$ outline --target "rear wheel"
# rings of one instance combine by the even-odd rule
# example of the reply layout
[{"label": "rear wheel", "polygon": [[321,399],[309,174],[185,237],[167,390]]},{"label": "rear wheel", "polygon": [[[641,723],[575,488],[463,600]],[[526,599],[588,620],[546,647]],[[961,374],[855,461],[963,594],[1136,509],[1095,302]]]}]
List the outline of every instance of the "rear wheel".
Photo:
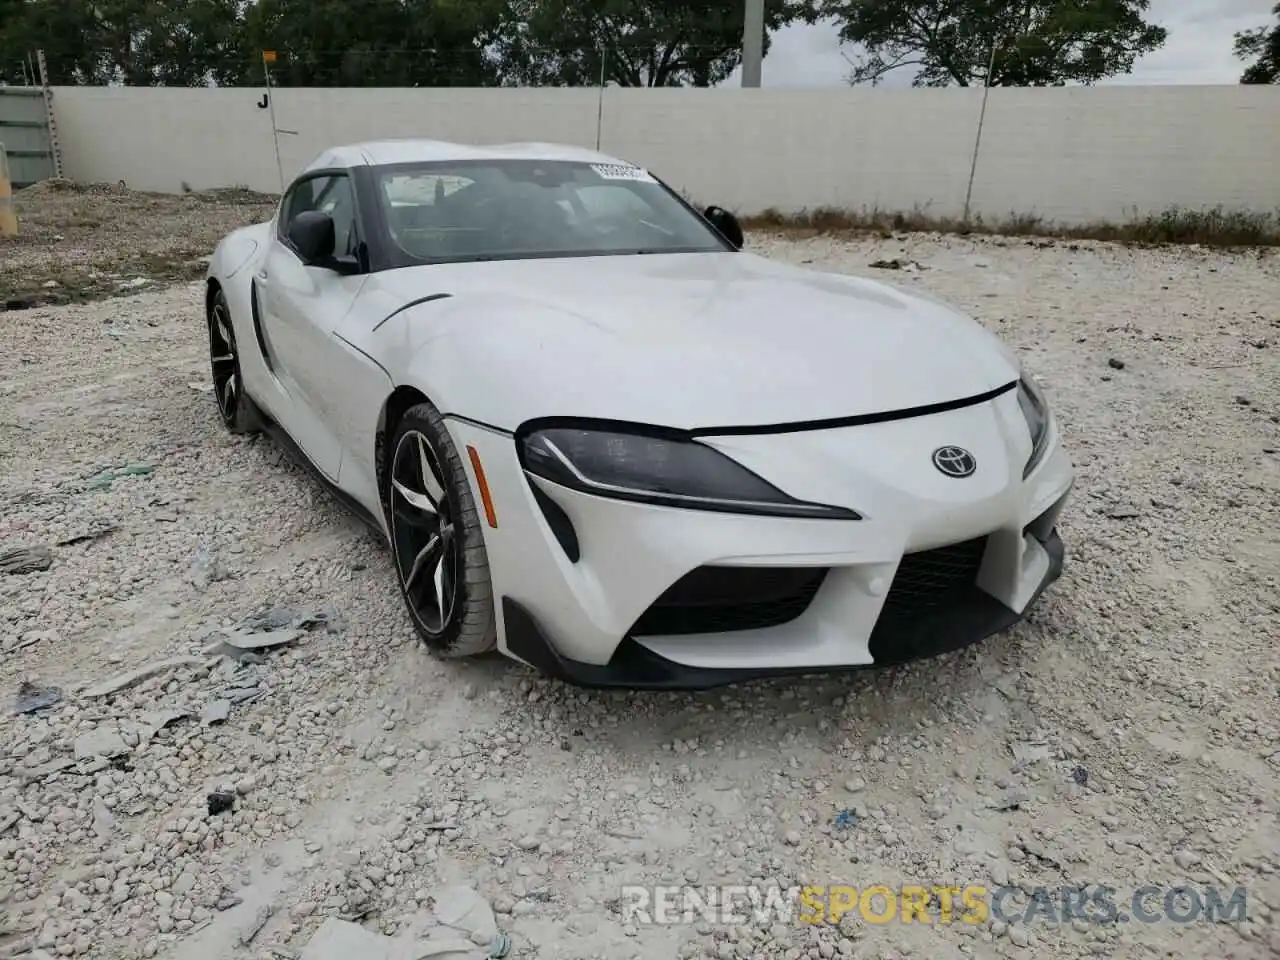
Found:
[{"label": "rear wheel", "polygon": [[497,642],[493,599],[481,524],[463,462],[436,407],[424,402],[409,409],[398,421],[386,447],[391,451],[385,493],[393,552],[402,594],[418,635],[433,654],[447,658],[475,656],[492,650]]},{"label": "rear wheel", "polygon": [[224,292],[219,288],[215,293],[207,318],[209,335],[212,382],[220,416],[225,427],[234,433],[251,433],[258,429],[257,407],[244,391],[238,350],[231,315]]}]

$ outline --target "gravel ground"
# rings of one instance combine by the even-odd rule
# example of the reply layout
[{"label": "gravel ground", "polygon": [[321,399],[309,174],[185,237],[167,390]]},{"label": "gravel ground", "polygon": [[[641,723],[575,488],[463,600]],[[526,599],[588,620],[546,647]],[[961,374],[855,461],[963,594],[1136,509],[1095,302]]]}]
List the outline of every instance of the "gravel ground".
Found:
[{"label": "gravel ground", "polygon": [[[1280,467],[1280,259],[1188,249],[1135,250],[1099,244],[921,236],[847,241],[756,235],[751,246],[773,257],[924,287],[968,309],[1019,348],[1055,403],[1080,474],[1063,526],[1068,568],[1027,622],[979,647],[905,668],[675,695],[578,692],[501,660],[441,665],[416,646],[383,549],[267,441],[234,439],[221,430],[210,393],[197,283],[97,303],[0,314],[0,545],[49,546],[28,558],[35,571],[0,574],[0,904],[0,956],[295,957],[324,916],[343,916],[391,933],[429,902],[437,883],[470,884],[492,903],[516,958],[896,958],[1263,957],[1280,955],[1280,538],[1276,525]],[[626,925],[617,912],[621,884],[713,884],[1114,886],[1121,907],[1138,887],[1247,888],[1246,922],[865,924]],[[293,614],[298,637],[257,657],[227,646],[247,616],[281,607]],[[56,707],[15,717],[12,700],[23,682],[62,691]],[[112,694],[92,685],[165,658],[187,658]],[[868,268],[882,257],[910,261],[898,273]]]},{"label": "gravel ground", "polygon": [[194,279],[204,275],[208,256],[219,238],[232,229],[268,218],[274,210],[276,198],[239,189],[192,192],[181,195],[154,194],[128,190],[123,185],[83,184],[54,178],[16,192],[14,199],[19,221],[18,237],[0,237],[0,311],[42,305],[84,302],[130,293],[166,282]]}]

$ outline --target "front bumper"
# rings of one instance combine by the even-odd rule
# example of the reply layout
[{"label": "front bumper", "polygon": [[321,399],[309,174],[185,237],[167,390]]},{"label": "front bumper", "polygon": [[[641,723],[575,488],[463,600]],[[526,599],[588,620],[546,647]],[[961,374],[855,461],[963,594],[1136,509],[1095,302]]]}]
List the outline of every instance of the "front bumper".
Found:
[{"label": "front bumper", "polygon": [[[857,521],[744,516],[675,509],[594,497],[530,480],[523,474],[512,438],[464,421],[449,421],[456,445],[476,448],[498,521],[484,533],[493,591],[499,601],[498,648],[546,673],[579,685],[639,688],[701,688],[766,676],[818,673],[900,662],[972,644],[1017,622],[1062,569],[1064,548],[1055,528],[1072,483],[1072,469],[1054,426],[1047,455],[1028,478],[1021,475],[1031,444],[1013,392],[985,404],[907,420],[790,435],[706,439],[796,498],[851,507],[865,516]],[[932,469],[930,452],[960,439],[981,464],[976,474],[959,481]]]},{"label": "front bumper", "polygon": [[[672,661],[629,637],[624,638],[607,664],[600,665],[571,660],[561,655],[528,610],[510,596],[501,598],[507,650],[546,675],[580,687],[649,690],[704,689],[762,678],[825,672],[829,673],[889,665],[948,652],[980,641],[1017,623],[1023,617],[974,585],[958,602],[903,622],[887,619],[877,624],[870,641],[873,647],[881,646],[889,653],[870,664],[827,665],[820,668],[789,666],[749,668],[697,667]],[[1062,573],[1065,548],[1055,529],[1044,545],[1051,563],[1031,602]]]}]

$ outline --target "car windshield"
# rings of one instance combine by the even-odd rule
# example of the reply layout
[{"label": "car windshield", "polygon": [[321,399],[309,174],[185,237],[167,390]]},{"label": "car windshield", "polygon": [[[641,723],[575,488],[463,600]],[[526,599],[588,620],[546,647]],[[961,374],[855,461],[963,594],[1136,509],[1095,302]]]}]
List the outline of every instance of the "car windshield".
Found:
[{"label": "car windshield", "polygon": [[631,165],[529,160],[472,160],[387,166],[374,169],[389,235],[407,263],[658,253],[724,252],[732,249],[719,234],[648,173]]}]

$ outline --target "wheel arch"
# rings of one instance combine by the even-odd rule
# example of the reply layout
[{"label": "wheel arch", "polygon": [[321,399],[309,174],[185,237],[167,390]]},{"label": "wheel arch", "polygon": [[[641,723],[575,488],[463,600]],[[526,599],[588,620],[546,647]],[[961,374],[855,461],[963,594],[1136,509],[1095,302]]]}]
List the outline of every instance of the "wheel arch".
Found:
[{"label": "wheel arch", "polygon": [[396,425],[406,412],[418,403],[429,402],[429,397],[420,389],[411,385],[403,384],[395,387],[384,401],[380,411],[375,432],[375,443],[374,460],[379,496],[385,499],[387,462],[386,457],[386,439],[394,432]]},{"label": "wheel arch", "polygon": [[210,277],[206,278],[205,291],[205,302],[206,318],[212,313],[214,302],[218,292],[222,289],[219,280],[215,277]]}]

